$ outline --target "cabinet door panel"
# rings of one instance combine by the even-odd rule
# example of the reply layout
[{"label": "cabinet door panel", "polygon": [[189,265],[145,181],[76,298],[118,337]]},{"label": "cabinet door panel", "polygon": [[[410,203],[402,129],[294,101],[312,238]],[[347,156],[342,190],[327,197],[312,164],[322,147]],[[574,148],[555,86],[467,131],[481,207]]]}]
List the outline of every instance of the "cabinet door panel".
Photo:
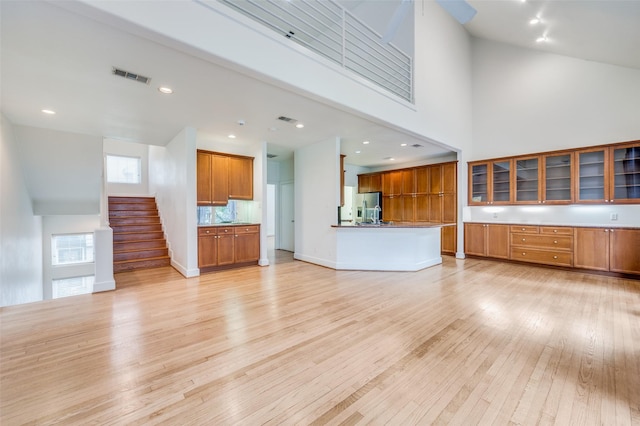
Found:
[{"label": "cabinet door panel", "polygon": [[457,247],[457,226],[443,226],[441,229],[441,250],[442,254],[455,255]]},{"label": "cabinet door panel", "polygon": [[425,194],[429,192],[429,167],[421,167],[416,169],[415,173],[416,189],[416,194]]},{"label": "cabinet door panel", "polygon": [[457,222],[457,207],[456,209],[457,201],[457,195],[455,194],[445,193],[440,197],[442,205],[442,213],[441,222],[446,223],[453,223]]},{"label": "cabinet door panel", "polygon": [[384,195],[383,200],[383,219],[386,221],[403,221],[403,208],[402,197],[398,196],[389,197]]},{"label": "cabinet door panel", "polygon": [[428,195],[416,195],[415,199],[415,222],[427,222],[430,220],[429,197]]},{"label": "cabinet door panel", "polygon": [[469,204],[485,204],[489,202],[489,165],[486,163],[473,165],[471,166],[469,175],[470,195]]},{"label": "cabinet door panel", "polygon": [[217,266],[217,237],[213,234],[209,236],[200,236],[198,239],[198,266],[202,268],[203,267]]},{"label": "cabinet door panel", "polygon": [[229,157],[220,155],[212,154],[211,159],[212,192],[212,204],[224,205],[228,204],[229,192],[229,172],[228,163]]},{"label": "cabinet door panel", "polygon": [[509,225],[501,225],[487,224],[486,249],[486,255],[489,257],[501,258],[508,259],[510,254],[509,249]]},{"label": "cabinet door panel", "polygon": [[236,234],[234,251],[235,249],[235,262],[238,263],[258,261],[259,257],[259,233],[246,233],[244,234]]},{"label": "cabinet door panel", "polygon": [[608,229],[598,228],[575,228],[574,233],[574,266],[578,268],[582,268],[606,271],[609,271],[609,234]]},{"label": "cabinet door panel", "polygon": [[612,154],[613,167],[612,168],[612,199],[617,202],[624,201],[632,203],[636,203],[640,202],[640,144],[613,149]]},{"label": "cabinet door panel", "polygon": [[234,256],[234,250],[235,236],[232,232],[228,234],[223,234],[218,236],[218,252],[217,265],[227,265],[235,263]]},{"label": "cabinet door panel", "polygon": [[416,194],[416,182],[415,177],[416,179],[415,171],[413,168],[408,170],[403,170],[401,174],[402,188],[401,193],[406,195],[409,194]]},{"label": "cabinet door panel", "polygon": [[605,184],[606,180],[607,164],[607,149],[603,149],[578,151],[576,163],[576,202],[590,202],[601,203],[609,200],[608,188]]},{"label": "cabinet door panel", "polygon": [[411,222],[416,221],[415,216],[416,200],[415,196],[409,195],[402,195],[402,221]]},{"label": "cabinet door panel", "polygon": [[253,158],[230,157],[228,161],[229,179],[229,192],[228,197],[231,199],[253,200]]},{"label": "cabinet door panel", "polygon": [[441,185],[443,193],[457,193],[457,163],[449,163],[441,165]]},{"label": "cabinet door panel", "polygon": [[492,202],[495,204],[505,204],[511,202],[511,161],[509,160],[492,163]]},{"label": "cabinet door panel", "polygon": [[484,256],[486,255],[485,246],[486,241],[485,236],[485,224],[469,223],[464,224],[464,246],[465,253],[471,255]]},{"label": "cabinet door panel", "polygon": [[440,194],[428,194],[429,202],[429,221],[436,223],[442,223],[443,213],[443,196]]},{"label": "cabinet door panel", "polygon": [[544,196],[543,198],[546,203],[565,204],[571,202],[573,198],[572,181],[572,154],[568,153],[559,155],[548,155],[544,157]]},{"label": "cabinet door panel", "polygon": [[197,155],[197,203],[200,204],[208,205],[212,204],[211,189],[212,178],[211,173],[211,154],[198,152]]},{"label": "cabinet door panel", "polygon": [[611,229],[609,233],[610,241],[610,270],[613,272],[636,274],[640,274],[640,230],[622,229]]},{"label": "cabinet door panel", "polygon": [[442,167],[441,165],[432,165],[429,169],[429,194],[438,194],[443,192]]},{"label": "cabinet door panel", "polygon": [[533,158],[519,159],[515,161],[516,185],[515,189],[516,193],[516,202],[521,203],[536,203],[540,200],[539,187],[539,159],[536,157]]}]

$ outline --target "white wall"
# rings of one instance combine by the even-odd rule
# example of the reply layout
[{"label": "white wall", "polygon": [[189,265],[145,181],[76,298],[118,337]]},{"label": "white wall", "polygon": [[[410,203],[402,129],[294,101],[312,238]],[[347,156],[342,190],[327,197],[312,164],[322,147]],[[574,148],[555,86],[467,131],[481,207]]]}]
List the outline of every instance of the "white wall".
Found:
[{"label": "white wall", "polygon": [[197,276],[199,273],[197,257],[196,167],[196,129],[186,127],[164,147],[149,146],[149,190],[156,194],[156,200],[170,251],[172,266],[186,277]]},{"label": "white wall", "polygon": [[33,215],[31,199],[24,180],[22,167],[17,151],[16,140],[12,123],[0,113],[1,126],[0,143],[0,306],[6,306],[42,300],[43,296],[42,241],[42,222],[41,217]]},{"label": "white wall", "polygon": [[148,179],[149,145],[104,138],[103,151],[105,155],[110,154],[131,157],[138,157],[141,161],[141,184],[106,183],[107,195],[142,196],[150,195]]},{"label": "white wall", "polygon": [[468,161],[505,156],[635,140],[640,139],[640,70],[593,62],[557,55],[519,48],[485,40],[473,39],[473,152]]},{"label": "white wall", "polygon": [[88,215],[70,216],[57,215],[43,217],[42,248],[43,254],[42,259],[43,273],[44,299],[52,299],[52,280],[57,279],[95,275],[95,262],[75,265],[52,266],[51,240],[52,235],[69,234],[92,233],[100,227],[100,219],[99,215]]},{"label": "white wall", "polygon": [[19,143],[18,151],[27,188],[32,200],[34,213],[38,215],[70,215],[99,214],[102,183],[103,157],[102,149],[103,139],[99,137],[39,128],[15,126],[16,139]]},{"label": "white wall", "polygon": [[336,267],[336,237],[335,230],[331,226],[337,224],[337,208],[340,203],[340,173],[339,168],[340,142],[339,137],[297,149],[295,153],[295,247],[294,258],[329,267]]}]

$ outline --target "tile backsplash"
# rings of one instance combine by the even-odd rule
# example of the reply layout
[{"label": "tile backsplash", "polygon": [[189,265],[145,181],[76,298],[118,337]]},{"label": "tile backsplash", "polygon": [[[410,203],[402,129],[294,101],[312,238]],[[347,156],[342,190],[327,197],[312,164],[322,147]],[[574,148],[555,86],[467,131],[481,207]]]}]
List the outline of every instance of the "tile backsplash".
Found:
[{"label": "tile backsplash", "polygon": [[197,217],[198,225],[208,225],[224,223],[260,223],[260,203],[256,201],[229,200],[227,206],[197,206]]}]

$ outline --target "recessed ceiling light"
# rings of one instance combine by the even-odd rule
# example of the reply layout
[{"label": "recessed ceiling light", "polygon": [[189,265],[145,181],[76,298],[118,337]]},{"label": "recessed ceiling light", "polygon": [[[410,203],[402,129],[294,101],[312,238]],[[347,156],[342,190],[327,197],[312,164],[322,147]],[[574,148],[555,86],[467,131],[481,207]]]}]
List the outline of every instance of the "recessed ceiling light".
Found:
[{"label": "recessed ceiling light", "polygon": [[233,134],[229,134],[228,137],[228,138],[235,139],[236,137],[237,136]]},{"label": "recessed ceiling light", "polygon": [[360,154],[362,152],[360,150],[356,150],[355,152],[356,154]]},{"label": "recessed ceiling light", "polygon": [[403,147],[407,146],[407,143],[403,143],[399,146]]},{"label": "recessed ceiling light", "polygon": [[41,111],[46,114],[52,115],[56,114],[56,112],[52,110],[46,109],[42,109]]},{"label": "recessed ceiling light", "polygon": [[538,24],[542,22],[541,18],[538,16],[537,16],[529,21],[529,23],[532,25]]},{"label": "recessed ceiling light", "polygon": [[164,94],[172,94],[173,92],[173,90],[171,88],[162,86],[158,88],[159,91]]},{"label": "recessed ceiling light", "polygon": [[268,129],[268,130],[273,132],[278,130],[276,127],[272,127]]},{"label": "recessed ceiling light", "polygon": [[304,128],[304,124],[300,123],[296,124],[295,127],[299,129]]},{"label": "recessed ceiling light", "polygon": [[362,143],[366,145],[370,143],[369,141],[363,141]]},{"label": "recessed ceiling light", "polygon": [[549,40],[546,35],[544,35],[536,39],[536,42],[539,43],[544,42],[548,42]]}]

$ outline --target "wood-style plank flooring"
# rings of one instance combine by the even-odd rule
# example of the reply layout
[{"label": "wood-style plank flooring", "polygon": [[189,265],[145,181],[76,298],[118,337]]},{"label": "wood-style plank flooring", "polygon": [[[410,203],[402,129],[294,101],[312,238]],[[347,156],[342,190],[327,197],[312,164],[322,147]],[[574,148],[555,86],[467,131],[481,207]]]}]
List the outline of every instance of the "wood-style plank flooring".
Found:
[{"label": "wood-style plank flooring", "polygon": [[171,268],[117,274],[117,291],[1,308],[0,425],[35,424],[304,425],[525,424],[588,425],[640,425],[640,285],[637,281],[481,260],[444,258],[444,264],[415,273],[336,271],[293,260],[287,252],[278,252],[278,262],[268,267],[250,267],[185,279]]}]

